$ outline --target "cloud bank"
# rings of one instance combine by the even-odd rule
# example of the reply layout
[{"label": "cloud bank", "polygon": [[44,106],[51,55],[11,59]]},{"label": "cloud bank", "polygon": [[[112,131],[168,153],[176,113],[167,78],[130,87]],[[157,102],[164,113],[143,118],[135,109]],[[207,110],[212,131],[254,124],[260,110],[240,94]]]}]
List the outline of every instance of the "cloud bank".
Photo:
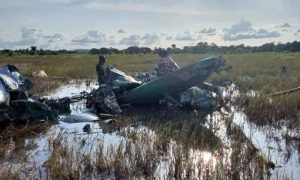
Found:
[{"label": "cloud bank", "polygon": [[206,28],[208,29],[205,28],[203,29],[198,33],[204,34],[209,36],[213,36],[216,35],[216,29],[214,28]]},{"label": "cloud bank", "polygon": [[95,44],[107,44],[108,41],[106,35],[104,33],[96,31],[97,30],[92,30],[80,36],[76,37],[71,40],[74,44],[82,45]]},{"label": "cloud bank", "polygon": [[155,44],[159,42],[161,38],[158,34],[154,33],[147,33],[143,35],[138,35],[136,34],[125,37],[124,38],[120,40],[119,44],[121,45],[134,46],[142,45],[146,45],[146,46]]},{"label": "cloud bank", "polygon": [[180,41],[193,41],[194,39],[191,33],[187,31],[186,31],[182,34],[177,34],[175,38],[175,40]]},{"label": "cloud bank", "polygon": [[118,33],[126,33],[124,29],[120,29],[119,28]]},{"label": "cloud bank", "polygon": [[223,35],[223,39],[226,41],[233,41],[245,39],[253,39],[272,38],[279,37],[280,35],[280,33],[276,31],[270,31],[262,28],[257,30],[253,29],[250,21],[247,21],[243,19],[240,20],[240,21],[234,24],[229,28],[227,28],[223,30],[224,34]]},{"label": "cloud bank", "polygon": [[285,23],[279,26],[280,27],[285,28],[289,28],[293,26],[289,25],[291,24]]},{"label": "cloud bank", "polygon": [[22,48],[30,46],[37,46],[40,48],[55,48],[59,46],[64,39],[63,35],[61,34],[51,34],[53,35],[46,34],[41,30],[40,29],[26,28],[24,27],[20,29],[21,35],[21,37],[17,40],[12,41],[0,40],[0,48]]}]

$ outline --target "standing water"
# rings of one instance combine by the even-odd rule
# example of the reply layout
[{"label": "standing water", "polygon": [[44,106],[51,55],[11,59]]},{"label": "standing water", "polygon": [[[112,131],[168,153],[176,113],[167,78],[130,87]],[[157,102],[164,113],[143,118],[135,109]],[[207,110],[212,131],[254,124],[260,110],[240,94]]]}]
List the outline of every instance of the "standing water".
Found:
[{"label": "standing water", "polygon": [[[32,137],[25,137],[21,145],[22,151],[17,150],[17,142],[12,141],[10,148],[6,153],[1,171],[14,171],[22,178],[30,178],[34,177],[44,179],[48,178],[55,179],[60,178],[99,179],[112,178],[122,179],[127,178],[152,177],[156,179],[166,179],[173,178],[177,179],[188,178],[201,179],[205,178],[220,179],[253,179],[262,178],[281,179],[287,177],[300,180],[299,151],[299,145],[287,140],[286,135],[299,138],[299,132],[291,131],[284,127],[279,129],[269,126],[260,127],[250,122],[245,114],[234,110],[227,114],[216,112],[203,116],[196,115],[192,112],[184,111],[180,113],[167,110],[158,115],[150,106],[145,112],[129,113],[116,117],[116,121],[109,124],[105,123],[95,114],[85,107],[85,100],[71,104],[71,115],[63,115],[59,118],[74,117],[82,120],[77,123],[60,122],[45,132]],[[83,91],[90,92],[96,85],[88,86],[83,83],[70,83],[61,87],[47,96],[53,98],[69,97],[78,95]],[[88,123],[92,130],[88,133],[82,130]],[[230,94],[239,95],[236,91]]]}]

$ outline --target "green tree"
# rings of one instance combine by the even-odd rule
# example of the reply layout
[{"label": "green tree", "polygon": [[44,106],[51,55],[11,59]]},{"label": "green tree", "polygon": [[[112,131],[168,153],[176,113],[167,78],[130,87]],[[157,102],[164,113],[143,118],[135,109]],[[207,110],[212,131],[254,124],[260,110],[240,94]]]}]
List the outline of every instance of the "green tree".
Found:
[{"label": "green tree", "polygon": [[36,55],[37,47],[35,46],[31,46],[29,54],[30,53],[32,55]]},{"label": "green tree", "polygon": [[176,48],[176,44],[172,44],[171,46],[174,50]]},{"label": "green tree", "polygon": [[100,53],[99,49],[93,48],[88,52],[91,54],[100,54]]}]

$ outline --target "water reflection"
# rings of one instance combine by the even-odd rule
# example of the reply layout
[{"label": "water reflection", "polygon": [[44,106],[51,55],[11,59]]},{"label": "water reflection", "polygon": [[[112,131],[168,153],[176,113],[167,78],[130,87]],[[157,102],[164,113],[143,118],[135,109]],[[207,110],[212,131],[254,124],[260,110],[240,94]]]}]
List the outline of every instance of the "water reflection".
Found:
[{"label": "water reflection", "polygon": [[293,177],[296,179],[300,179],[300,171],[299,150],[293,143],[289,144],[289,140],[285,138],[287,135],[294,136],[299,136],[299,131],[291,129],[289,129],[285,126],[281,126],[281,128],[276,128],[271,125],[259,126],[255,124],[250,122],[245,114],[241,112],[236,112],[233,116],[233,122],[237,124],[241,129],[245,135],[254,145],[261,152],[271,161],[275,163],[276,168],[277,169],[273,170],[274,177],[284,178],[286,176]]},{"label": "water reflection", "polygon": [[[291,132],[286,128],[278,129],[269,126],[257,127],[247,120],[246,115],[233,109],[233,113],[226,113],[214,112],[208,115],[200,112],[196,113],[185,109],[171,110],[156,106],[151,107],[137,107],[125,110],[124,115],[116,117],[111,123],[101,122],[86,122],[70,123],[62,122],[53,126],[43,134],[30,137],[12,139],[12,144],[18,144],[19,148],[12,146],[8,154],[18,154],[16,149],[24,150],[21,156],[28,157],[26,161],[26,168],[37,169],[42,172],[41,177],[48,177],[50,167],[48,161],[55,158],[56,153],[61,154],[59,150],[71,153],[66,157],[74,158],[73,168],[75,162],[81,163],[85,167],[88,162],[105,172],[99,173],[104,177],[124,177],[127,172],[131,177],[150,176],[159,179],[175,178],[200,179],[208,178],[223,179],[231,179],[268,178],[271,172],[271,178],[289,176],[297,179],[300,173],[299,164],[299,152],[294,144],[289,142],[286,136],[297,137],[298,132]],[[94,86],[88,87],[84,84],[71,84],[64,86],[53,92],[48,96],[55,97],[61,97],[77,95],[84,90],[89,92]],[[91,119],[96,120],[85,106],[85,102],[81,101],[71,105],[71,114],[79,119]],[[233,89],[224,91],[223,96],[237,97],[238,93]],[[8,159],[2,160],[8,163],[18,165],[22,162],[17,157],[15,162]],[[86,133],[81,129],[88,123],[91,127],[91,133]],[[271,171],[268,165],[271,161],[278,167]],[[96,172],[89,175],[95,179],[99,177]],[[67,161],[60,162],[68,167]],[[117,166],[116,161],[123,166]],[[99,162],[105,165],[100,167]],[[108,169],[114,169],[113,173]],[[63,160],[63,156],[58,156]]]}]

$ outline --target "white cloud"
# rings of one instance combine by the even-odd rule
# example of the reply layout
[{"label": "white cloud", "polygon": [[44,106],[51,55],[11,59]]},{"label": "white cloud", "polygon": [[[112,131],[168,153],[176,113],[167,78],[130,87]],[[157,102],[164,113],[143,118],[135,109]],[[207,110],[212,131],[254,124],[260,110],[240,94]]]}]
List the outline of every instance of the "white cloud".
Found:
[{"label": "white cloud", "polygon": [[171,36],[166,36],[166,38],[164,39],[168,40],[172,40],[174,38]]},{"label": "white cloud", "polygon": [[126,33],[124,29],[120,29],[119,28],[118,33]]},{"label": "white cloud", "polygon": [[253,39],[270,38],[279,37],[280,35],[280,33],[276,31],[269,31],[265,29],[262,29],[256,30],[252,28],[252,25],[250,21],[247,21],[243,19],[240,20],[240,21],[232,25],[231,28],[224,29],[223,32],[224,32],[223,39],[226,41],[232,41],[244,39]]},{"label": "white cloud", "polygon": [[142,38],[138,35],[131,35],[127,37],[125,37],[118,43],[121,45],[134,46],[138,46],[140,43],[140,38]]},{"label": "white cloud", "polygon": [[216,35],[216,29],[214,28],[206,28],[208,29],[205,28],[203,29],[198,33],[205,34],[208,36],[212,36]]},{"label": "white cloud", "polygon": [[[198,34],[197,39],[198,40],[203,40],[203,36],[200,34]],[[209,36],[210,36],[210,35],[209,34]]]},{"label": "white cloud", "polygon": [[293,26],[289,25],[291,24],[285,23],[279,26],[280,27],[285,28],[289,28]]},{"label": "white cloud", "polygon": [[113,46],[116,45],[117,45],[115,38],[115,36],[111,35],[108,37],[108,44]]},{"label": "white cloud", "polygon": [[64,39],[63,35],[59,34],[55,34],[51,35],[45,34],[42,30],[38,29],[28,28],[23,27],[20,31],[21,33],[21,38],[17,40],[13,41],[10,41],[0,40],[0,48],[27,48],[30,46],[36,46],[39,48],[54,48],[59,46],[64,40]]},{"label": "white cloud", "polygon": [[131,35],[120,40],[119,44],[121,45],[136,46],[141,45],[145,45],[147,46],[159,43],[160,39],[161,39],[159,35],[155,33],[147,33],[145,34],[141,36],[141,35],[134,34],[136,35]]},{"label": "white cloud", "polygon": [[72,42],[72,43],[80,45],[87,45],[92,44],[105,45],[109,44],[109,42],[105,34],[101,32],[99,32],[95,30],[90,30],[92,31],[88,31],[87,33],[80,36],[76,37],[71,40]]},{"label": "white cloud", "polygon": [[201,30],[200,33],[215,33],[216,31],[216,29],[214,28],[206,28],[208,29],[205,28]]},{"label": "white cloud", "polygon": [[175,39],[178,41],[193,41],[194,40],[192,34],[190,32],[186,31],[182,34],[181,34],[176,35]]},{"label": "white cloud", "polygon": [[152,45],[159,42],[160,38],[156,33],[152,33],[152,34],[147,33],[140,39],[142,40],[144,45]]}]

